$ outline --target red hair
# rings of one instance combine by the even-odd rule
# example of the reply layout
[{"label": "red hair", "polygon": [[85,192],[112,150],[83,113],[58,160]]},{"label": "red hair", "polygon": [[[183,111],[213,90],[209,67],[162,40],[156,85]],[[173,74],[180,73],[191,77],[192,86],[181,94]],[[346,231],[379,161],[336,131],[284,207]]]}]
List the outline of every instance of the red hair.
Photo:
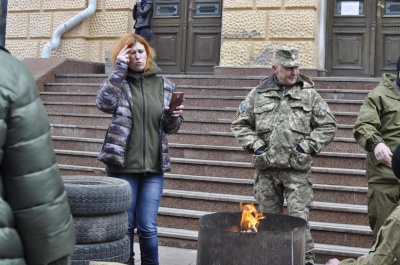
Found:
[{"label": "red hair", "polygon": [[144,69],[144,73],[150,70],[152,64],[150,63],[155,60],[156,55],[154,50],[143,37],[140,36],[135,34],[128,34],[121,36],[116,44],[111,48],[110,57],[112,64],[115,65],[116,60],[119,53],[126,44],[128,48],[132,48],[136,43],[139,43],[143,45],[146,51],[147,56],[146,61],[146,65]]}]

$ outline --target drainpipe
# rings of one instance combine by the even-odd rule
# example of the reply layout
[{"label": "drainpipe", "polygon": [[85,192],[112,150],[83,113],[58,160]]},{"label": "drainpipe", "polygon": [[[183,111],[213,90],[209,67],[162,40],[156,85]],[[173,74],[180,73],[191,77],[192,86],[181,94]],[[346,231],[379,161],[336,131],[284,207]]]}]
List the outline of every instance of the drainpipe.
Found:
[{"label": "drainpipe", "polygon": [[50,58],[51,51],[52,51],[58,48],[60,44],[61,40],[61,35],[63,34],[70,29],[74,27],[89,17],[95,12],[97,4],[96,5],[97,0],[89,0],[89,3],[87,8],[78,14],[62,25],[59,26],[54,32],[52,37],[52,41],[47,43],[44,47],[42,51],[41,58]]}]

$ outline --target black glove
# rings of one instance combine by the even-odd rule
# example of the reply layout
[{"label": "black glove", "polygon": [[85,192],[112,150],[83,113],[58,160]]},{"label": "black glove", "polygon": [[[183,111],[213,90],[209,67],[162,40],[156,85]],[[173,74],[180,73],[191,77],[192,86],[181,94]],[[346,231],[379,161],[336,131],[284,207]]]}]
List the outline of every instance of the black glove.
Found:
[{"label": "black glove", "polygon": [[305,152],[301,146],[300,145],[296,145],[296,151],[298,151],[300,153],[305,153]]},{"label": "black glove", "polygon": [[260,155],[265,152],[265,151],[267,147],[265,144],[264,146],[262,146],[255,150],[254,154],[256,155]]}]

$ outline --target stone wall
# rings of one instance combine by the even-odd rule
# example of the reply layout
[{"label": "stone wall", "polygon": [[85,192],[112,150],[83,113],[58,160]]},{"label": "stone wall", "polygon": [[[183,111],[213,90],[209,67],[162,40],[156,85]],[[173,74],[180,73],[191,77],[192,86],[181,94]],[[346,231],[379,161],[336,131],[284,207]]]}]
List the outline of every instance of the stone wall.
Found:
[{"label": "stone wall", "polygon": [[[75,0],[71,1],[59,0],[12,0],[8,2],[8,9],[6,35],[6,48],[14,55],[21,60],[25,58],[39,58],[45,45],[50,42],[54,31],[61,25],[88,7],[88,0]],[[120,36],[129,32],[133,32],[133,23],[132,14],[133,0],[97,0],[97,8],[95,13],[86,20],[63,34],[59,48],[51,53],[51,57],[64,57],[72,59],[78,59],[87,61],[104,62],[104,53],[115,41]]]},{"label": "stone wall", "polygon": [[[220,67],[264,67],[270,65],[275,48],[284,44],[295,46],[299,48],[303,68],[317,68],[318,52],[317,48],[318,20],[318,0],[223,0],[221,58]],[[88,0],[75,0],[71,1],[59,0],[10,0],[8,4],[8,10],[6,34],[6,47],[19,59],[40,57],[45,44],[51,41],[52,35],[55,29],[83,10],[88,7]],[[51,57],[63,57],[98,62],[105,62],[104,54],[120,35],[133,31],[132,8],[135,0],[97,0],[97,10],[91,17],[64,34],[59,48],[51,53]]]},{"label": "stone wall", "polygon": [[259,67],[271,64],[274,52],[277,47],[283,45],[291,45],[299,48],[300,57],[302,60],[302,67],[317,68],[317,41],[318,19],[318,0],[226,0],[224,4],[222,32],[222,41],[220,66]]}]

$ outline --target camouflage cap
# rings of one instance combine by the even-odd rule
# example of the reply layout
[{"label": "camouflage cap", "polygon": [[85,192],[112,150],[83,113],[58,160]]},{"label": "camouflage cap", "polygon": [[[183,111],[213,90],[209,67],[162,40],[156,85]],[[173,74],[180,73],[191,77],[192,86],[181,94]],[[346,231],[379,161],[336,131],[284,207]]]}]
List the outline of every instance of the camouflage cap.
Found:
[{"label": "camouflage cap", "polygon": [[298,55],[298,49],[294,47],[288,46],[282,46],[278,48],[277,49],[275,53],[275,59],[277,59],[280,63],[286,67],[296,67],[300,66],[301,62]]}]

